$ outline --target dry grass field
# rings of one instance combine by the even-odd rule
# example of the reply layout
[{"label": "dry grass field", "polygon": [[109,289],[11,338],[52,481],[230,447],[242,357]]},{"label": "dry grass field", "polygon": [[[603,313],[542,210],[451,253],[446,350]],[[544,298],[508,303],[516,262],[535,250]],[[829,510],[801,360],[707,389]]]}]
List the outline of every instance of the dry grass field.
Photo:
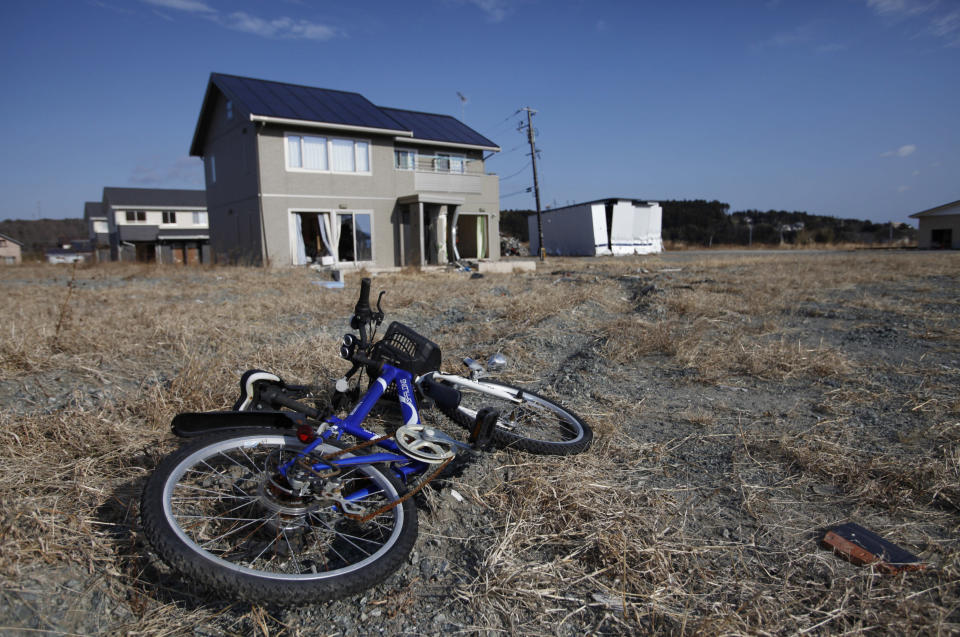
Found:
[{"label": "dry grass field", "polygon": [[[593,424],[598,438],[588,453],[570,458],[544,458],[503,450],[486,455],[457,477],[438,482],[418,496],[422,530],[411,560],[386,582],[359,597],[289,609],[253,607],[203,591],[168,569],[144,543],[138,520],[139,491],[157,460],[176,446],[168,425],[176,412],[228,408],[241,371],[258,366],[295,381],[327,384],[345,370],[336,350],[356,298],[358,276],[347,276],[347,290],[324,290],[310,271],[103,265],[98,267],[32,266],[0,269],[0,628],[14,634],[485,634],[489,635],[674,634],[957,634],[960,623],[960,254],[905,251],[693,255],[611,259],[550,259],[531,275],[397,274],[375,276],[373,290],[386,289],[387,318],[406,322],[442,345],[446,368],[457,371],[460,357],[504,352],[512,363],[502,377],[560,400]],[[889,576],[844,562],[817,545],[824,527],[855,520],[930,562],[928,571]]]}]

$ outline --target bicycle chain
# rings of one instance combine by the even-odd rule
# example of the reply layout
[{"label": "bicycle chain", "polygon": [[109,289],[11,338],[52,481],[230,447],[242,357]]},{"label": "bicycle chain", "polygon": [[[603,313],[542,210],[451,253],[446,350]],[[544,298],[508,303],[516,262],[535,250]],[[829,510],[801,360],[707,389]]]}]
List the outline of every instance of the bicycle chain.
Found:
[{"label": "bicycle chain", "polygon": [[[453,455],[445,461],[432,473],[423,480],[413,489],[408,491],[401,497],[364,516],[344,512],[344,516],[361,523],[365,523],[403,503],[421,490],[455,459],[457,455]],[[395,434],[389,434],[363,442],[351,447],[321,457],[321,461],[328,461],[346,453],[365,448],[386,440],[393,438]]]}]

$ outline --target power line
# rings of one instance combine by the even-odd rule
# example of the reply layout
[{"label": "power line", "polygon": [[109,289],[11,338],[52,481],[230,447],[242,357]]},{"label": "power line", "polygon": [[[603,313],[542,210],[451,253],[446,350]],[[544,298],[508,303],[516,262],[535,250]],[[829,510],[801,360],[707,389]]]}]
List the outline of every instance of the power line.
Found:
[{"label": "power line", "polygon": [[525,171],[530,165],[530,162],[527,162],[525,165],[515,172],[508,176],[500,178],[501,182],[509,180]]}]

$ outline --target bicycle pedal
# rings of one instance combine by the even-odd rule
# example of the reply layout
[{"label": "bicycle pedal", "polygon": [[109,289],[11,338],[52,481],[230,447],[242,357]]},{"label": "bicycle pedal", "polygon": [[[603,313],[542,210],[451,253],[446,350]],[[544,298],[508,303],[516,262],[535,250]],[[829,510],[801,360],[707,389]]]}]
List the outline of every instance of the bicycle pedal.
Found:
[{"label": "bicycle pedal", "polygon": [[475,450],[485,450],[491,445],[494,428],[499,418],[499,412],[495,409],[490,407],[486,407],[479,410],[476,415],[476,420],[473,429],[469,438],[471,445]]}]

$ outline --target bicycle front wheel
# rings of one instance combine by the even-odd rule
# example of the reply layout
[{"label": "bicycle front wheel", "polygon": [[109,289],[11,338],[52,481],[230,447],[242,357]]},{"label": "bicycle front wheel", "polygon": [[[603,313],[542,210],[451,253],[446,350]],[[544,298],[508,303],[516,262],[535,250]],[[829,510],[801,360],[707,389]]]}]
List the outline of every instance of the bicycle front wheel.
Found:
[{"label": "bicycle front wheel", "polygon": [[[347,596],[375,585],[396,570],[409,555],[417,536],[417,516],[411,498],[363,522],[357,520],[399,499],[403,488],[393,475],[375,465],[351,465],[335,475],[304,474],[296,486],[278,474],[276,469],[304,447],[295,436],[270,429],[259,431],[225,431],[189,444],[167,457],[148,480],[142,497],[141,518],[146,536],[162,558],[174,568],[220,594],[260,603],[293,604]],[[341,451],[339,447],[326,443],[317,448],[318,455]]]},{"label": "bicycle front wheel", "polygon": [[[535,454],[552,455],[568,455],[584,452],[590,445],[594,436],[591,428],[576,414],[533,392],[494,380],[485,379],[476,381],[480,388],[457,385],[462,397],[459,407],[455,409],[442,409],[443,413],[460,425],[470,430],[474,427],[477,412],[485,406],[497,409],[499,417],[493,432],[493,439],[501,445],[521,449]],[[485,392],[484,388],[492,388],[500,391],[507,389],[516,400],[507,400]]]}]

